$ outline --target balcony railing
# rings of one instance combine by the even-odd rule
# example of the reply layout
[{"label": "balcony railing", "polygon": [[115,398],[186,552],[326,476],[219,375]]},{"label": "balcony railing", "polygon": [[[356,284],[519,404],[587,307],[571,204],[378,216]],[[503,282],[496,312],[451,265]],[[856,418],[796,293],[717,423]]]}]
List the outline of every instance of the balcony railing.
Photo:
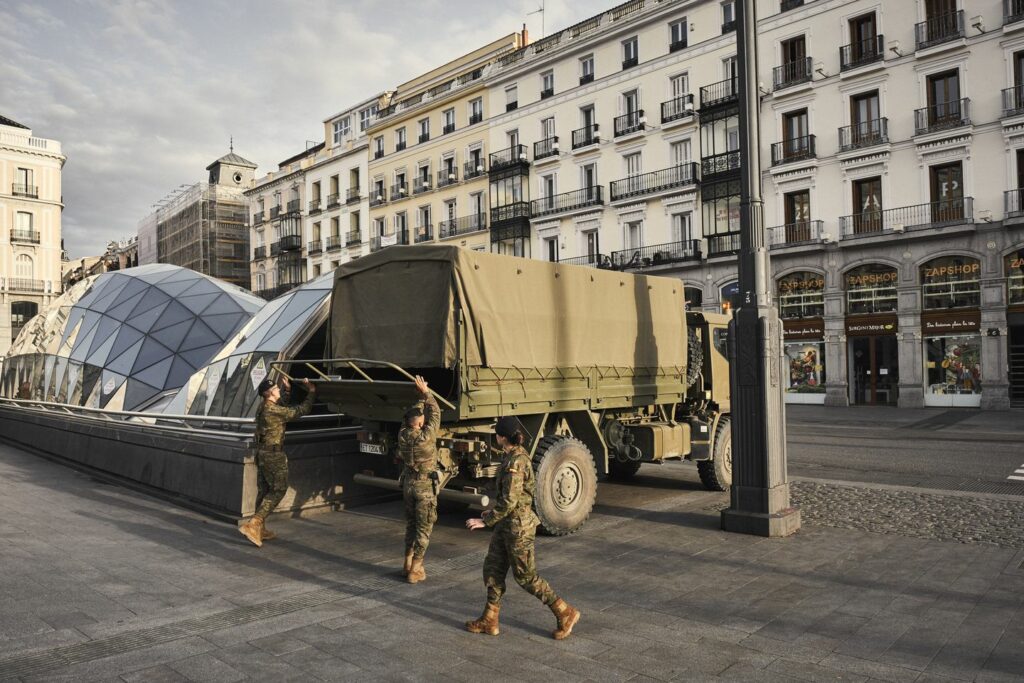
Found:
[{"label": "balcony railing", "polygon": [[253,218],[253,225],[258,225],[264,223],[264,213],[265,212],[262,211],[254,213]]},{"label": "balcony railing", "polygon": [[643,109],[635,111],[619,116],[614,119],[614,136],[618,137],[641,131],[645,128],[646,120]]},{"label": "balcony railing", "polygon": [[7,278],[1,279],[7,291],[30,292],[45,292],[45,281],[41,280],[25,278]]},{"label": "balcony railing", "polygon": [[964,10],[958,10],[928,19],[915,25],[916,48],[919,50],[965,37]]},{"label": "balcony railing", "polygon": [[452,185],[457,184],[458,180],[458,176],[457,167],[453,165],[450,169],[441,168],[437,173],[437,187],[440,188]]},{"label": "balcony railing", "polygon": [[433,189],[431,176],[427,175],[428,176],[418,176],[414,182],[414,194],[421,194],[432,190]]},{"label": "balcony railing", "polygon": [[430,224],[421,226],[417,226],[414,231],[414,243],[421,243],[433,241],[433,226]]},{"label": "balcony railing", "polygon": [[594,76],[593,72],[588,74],[584,74],[579,77],[579,85],[581,86],[590,83],[594,81]]},{"label": "balcony railing", "polygon": [[346,204],[350,204],[357,203],[361,200],[361,188],[355,187],[349,189],[346,194]]},{"label": "balcony railing", "polygon": [[1019,217],[1024,215],[1024,189],[1013,189],[1004,192],[1004,211],[1007,217]]},{"label": "balcony railing", "polygon": [[12,183],[12,195],[15,196],[31,198],[38,198],[38,186],[19,183]]},{"label": "balcony railing", "polygon": [[812,78],[812,57],[805,57],[773,68],[773,77],[774,89],[778,90],[793,86],[802,83],[809,82]]},{"label": "balcony railing", "polygon": [[554,93],[554,88],[549,88],[545,89],[542,89],[540,93],[540,98],[541,100],[553,97]]},{"label": "balcony railing", "polygon": [[308,242],[307,247],[307,253],[311,255],[317,254],[321,253],[323,249],[323,245],[322,240],[316,239]]},{"label": "balcony railing", "polygon": [[280,241],[274,242],[269,245],[269,255],[273,257],[278,255],[281,251],[280,246]]},{"label": "balcony railing", "polygon": [[721,25],[721,31],[723,35],[730,32],[734,32],[736,30],[737,24],[736,20],[733,20],[725,22]]},{"label": "balcony railing", "polygon": [[301,249],[302,242],[301,239],[301,235],[295,234],[291,234],[289,235],[284,235],[280,238],[279,245],[279,251],[283,252]]},{"label": "balcony railing", "polygon": [[780,248],[785,246],[817,242],[821,241],[823,230],[823,221],[819,220],[801,221],[783,225],[770,227],[767,229],[770,248]]},{"label": "balcony railing", "polygon": [[1003,12],[1004,18],[1004,24],[1009,24],[1024,20],[1024,0],[1004,0]]},{"label": "balcony railing", "polygon": [[864,212],[839,218],[841,238],[845,239],[858,237],[867,234],[902,232],[911,229],[922,229],[953,224],[973,223],[973,197],[963,197],[937,202],[877,211]]},{"label": "balcony railing", "polygon": [[889,142],[887,127],[887,118],[882,118],[863,122],[839,128],[839,146],[840,152],[844,152],[868,147]]},{"label": "balcony railing", "polygon": [[476,214],[447,220],[440,222],[438,226],[438,234],[441,239],[479,231],[487,228],[486,216],[483,214]]},{"label": "balcony railing", "polygon": [[803,160],[815,158],[815,135],[810,135],[793,138],[772,144],[771,149],[772,166]]},{"label": "balcony railing", "polygon": [[957,128],[963,126],[970,125],[969,98],[940,103],[915,110],[915,131],[917,135]]},{"label": "balcony railing", "polygon": [[504,168],[514,166],[518,164],[528,164],[529,162],[526,145],[520,144],[489,154],[489,167],[492,172]]},{"label": "balcony railing", "polygon": [[701,240],[687,240],[612,252],[610,256],[612,265],[617,269],[628,270],[636,270],[686,261],[699,261],[701,257]]},{"label": "balcony railing", "polygon": [[708,244],[708,255],[709,257],[733,254],[739,251],[740,247],[740,232],[733,233],[725,233],[707,236]]},{"label": "balcony railing", "polygon": [[470,115],[469,120],[469,125],[474,125],[483,121],[483,112],[477,112]]},{"label": "balcony railing", "polygon": [[840,59],[841,71],[849,70],[875,62],[880,61],[884,58],[884,35],[879,36],[840,47]]},{"label": "balcony railing", "polygon": [[376,160],[383,158],[385,155],[384,149],[378,148],[374,150],[373,159]]},{"label": "balcony railing", "polygon": [[781,0],[780,11],[785,12],[799,7],[804,4],[804,0]]},{"label": "balcony railing", "polygon": [[308,213],[311,214],[319,213],[321,209],[321,198],[316,198],[308,202]]},{"label": "balcony railing", "polygon": [[345,238],[345,242],[346,246],[351,246],[356,245],[361,243],[362,239],[360,230],[354,230],[347,232]]},{"label": "balcony railing", "polygon": [[674,41],[670,42],[669,49],[670,53],[683,50],[687,47],[687,42],[684,38],[684,40]]},{"label": "balcony railing", "polygon": [[456,126],[453,122],[449,124],[445,124],[442,129],[442,135],[446,135],[451,133],[456,130]]},{"label": "balcony railing", "polygon": [[464,162],[464,169],[463,173],[464,181],[483,176],[487,172],[483,158],[481,158],[477,161],[469,160],[471,161]]},{"label": "balcony railing", "polygon": [[622,199],[641,196],[671,189],[695,184],[698,179],[698,166],[696,162],[689,162],[664,169],[632,176],[610,182],[610,201],[616,201]]},{"label": "balcony railing", "polygon": [[638,57],[630,57],[632,58],[627,58],[622,61],[622,69],[625,70],[638,66]]},{"label": "balcony railing", "polygon": [[702,158],[701,163],[701,176],[705,179],[713,175],[740,170],[740,152],[737,150],[709,156]]},{"label": "balcony railing", "polygon": [[327,209],[336,208],[340,206],[340,193],[334,193],[327,196]]},{"label": "balcony railing", "polygon": [[418,141],[420,144],[428,142],[430,138],[429,132],[423,132],[425,133],[420,133],[418,137]]},{"label": "balcony railing", "polygon": [[558,156],[559,152],[559,141],[558,136],[552,136],[534,143],[534,160],[536,161],[547,157]]},{"label": "balcony railing", "polygon": [[606,269],[614,269],[610,255],[597,253],[564,259],[559,259],[558,264],[570,265],[589,266]]},{"label": "balcony railing", "polygon": [[281,210],[281,206],[276,206],[271,208],[270,213],[270,219],[272,220],[280,216]]},{"label": "balcony railing", "polygon": [[390,189],[390,197],[391,201],[397,201],[406,198],[408,195],[408,189],[405,182],[399,182],[392,185]]},{"label": "balcony railing", "polygon": [[401,230],[391,234],[382,236],[372,237],[370,241],[370,251],[376,251],[394,245],[409,245],[408,234],[406,230]]},{"label": "balcony railing", "polygon": [[285,212],[289,214],[296,213],[296,214],[300,212],[300,199],[295,199],[287,202],[286,208]]},{"label": "balcony railing", "polygon": [[626,16],[643,8],[644,4],[644,0],[632,0],[616,7],[611,10],[611,20],[616,21]]},{"label": "balcony railing", "polygon": [[40,242],[40,232],[38,231],[19,229],[12,229],[10,232],[10,241],[12,242],[39,244]]},{"label": "balcony railing", "polygon": [[518,102],[516,101],[506,102],[506,112],[509,112],[514,110],[518,108]]},{"label": "balcony railing", "polygon": [[600,139],[599,124],[597,123],[572,131],[572,145],[573,149],[577,149],[599,143]]},{"label": "balcony railing", "polygon": [[734,78],[730,78],[700,88],[700,102],[701,108],[723,105],[738,102],[738,79]]},{"label": "balcony railing", "polygon": [[407,142],[404,140],[400,140],[395,143],[395,151],[398,152],[405,150],[407,146]]},{"label": "balcony railing", "polygon": [[505,222],[523,219],[528,219],[531,217],[530,210],[530,202],[524,201],[519,201],[501,206],[495,207],[490,210],[490,217],[491,227],[494,228],[500,224]]},{"label": "balcony railing", "polygon": [[[1002,107],[1003,111],[1002,115],[1006,117],[1024,114],[1024,85],[1018,85],[1013,87],[1007,88],[1002,90]],[[1020,1],[1024,4],[1024,0]]]},{"label": "balcony railing", "polygon": [[254,247],[253,259],[256,260],[265,259],[267,254],[266,245],[262,245]]},{"label": "balcony railing", "polygon": [[342,245],[342,236],[338,235],[330,235],[325,238],[324,243],[325,248],[327,251],[331,251],[340,249]]},{"label": "balcony railing", "polygon": [[694,98],[692,94],[686,94],[684,95],[661,103],[661,119],[662,123],[666,123],[692,117],[694,113]]},{"label": "balcony railing", "polygon": [[593,186],[579,190],[553,195],[531,201],[531,213],[534,218],[545,216],[596,206],[603,205],[603,186]]},{"label": "balcony railing", "polygon": [[381,206],[387,203],[388,197],[387,189],[383,187],[379,187],[374,189],[371,193],[368,206],[373,207]]}]

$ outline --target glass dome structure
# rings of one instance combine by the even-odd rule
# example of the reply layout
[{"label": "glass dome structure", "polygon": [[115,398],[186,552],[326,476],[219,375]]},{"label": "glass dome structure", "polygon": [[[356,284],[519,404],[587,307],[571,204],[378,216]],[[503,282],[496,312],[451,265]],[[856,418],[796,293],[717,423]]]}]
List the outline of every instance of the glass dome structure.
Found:
[{"label": "glass dome structure", "polygon": [[264,302],[245,290],[188,269],[168,264],[152,264],[90,277],[69,289],[46,311],[35,317],[17,337],[3,365],[2,395],[116,410],[136,411],[163,394],[179,389],[197,369],[204,367],[249,320],[264,307]]}]

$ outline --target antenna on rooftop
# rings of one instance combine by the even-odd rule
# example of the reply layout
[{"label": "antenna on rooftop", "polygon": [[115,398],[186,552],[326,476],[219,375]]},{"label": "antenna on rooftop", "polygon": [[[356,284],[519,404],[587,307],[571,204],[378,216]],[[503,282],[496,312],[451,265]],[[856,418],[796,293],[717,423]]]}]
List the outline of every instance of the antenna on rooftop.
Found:
[{"label": "antenna on rooftop", "polygon": [[230,138],[229,147],[230,153],[233,153],[233,134]]},{"label": "antenna on rooftop", "polygon": [[538,9],[531,12],[528,12],[526,16],[540,13],[542,21],[542,27],[541,38],[546,37],[545,24],[545,0],[541,0],[540,7],[539,5]]}]

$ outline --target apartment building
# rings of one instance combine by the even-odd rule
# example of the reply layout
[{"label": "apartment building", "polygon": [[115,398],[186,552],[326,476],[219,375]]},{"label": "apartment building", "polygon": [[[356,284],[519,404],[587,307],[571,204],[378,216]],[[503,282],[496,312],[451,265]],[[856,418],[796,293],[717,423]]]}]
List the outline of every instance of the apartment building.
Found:
[{"label": "apartment building", "polygon": [[62,245],[61,218],[63,209],[61,175],[65,159],[59,141],[34,136],[29,127],[0,115],[0,359],[4,356],[23,326],[40,311],[45,309],[61,292],[61,263]]},{"label": "apartment building", "polygon": [[[784,322],[792,402],[1003,407],[1024,399],[1024,221],[1020,190],[1024,172],[1024,2],[941,0],[767,0],[758,4],[763,187],[777,303]],[[505,55],[488,70],[491,249],[530,257],[673,276],[683,280],[691,307],[720,310],[736,304],[740,168],[734,2],[632,0]]]},{"label": "apartment building", "polygon": [[489,245],[487,215],[487,105],[484,75],[496,56],[519,48],[526,36],[515,32],[398,86],[388,97],[370,127],[369,200],[372,250],[396,244],[412,244],[436,241],[456,244],[470,249],[487,249]]}]

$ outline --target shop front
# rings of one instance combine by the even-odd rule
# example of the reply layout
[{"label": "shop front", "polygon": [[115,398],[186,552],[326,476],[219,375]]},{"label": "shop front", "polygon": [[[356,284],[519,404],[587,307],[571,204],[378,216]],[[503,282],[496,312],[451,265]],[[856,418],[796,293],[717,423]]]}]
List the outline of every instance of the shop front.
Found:
[{"label": "shop front", "polygon": [[979,407],[981,403],[981,367],[982,349],[980,329],[981,318],[980,309],[979,260],[964,256],[936,258],[921,267],[922,300],[924,310],[921,315],[925,384],[924,402],[926,406],[951,407]]},{"label": "shop front", "polygon": [[1018,406],[1024,405],[1024,247],[1005,256],[1005,269],[1007,281],[1007,348],[1009,395],[1011,405]]},{"label": "shop front", "polygon": [[780,317],[783,323],[784,337],[784,350],[788,363],[789,378],[786,393],[786,403],[824,404],[826,395],[825,382],[824,311],[824,275],[809,271],[798,271],[779,278],[776,282]]},{"label": "shop front", "polygon": [[845,332],[848,342],[848,351],[851,403],[859,405],[896,405],[898,398],[899,370],[897,334],[898,330],[898,319],[894,313],[874,313],[847,316],[845,322]]}]

